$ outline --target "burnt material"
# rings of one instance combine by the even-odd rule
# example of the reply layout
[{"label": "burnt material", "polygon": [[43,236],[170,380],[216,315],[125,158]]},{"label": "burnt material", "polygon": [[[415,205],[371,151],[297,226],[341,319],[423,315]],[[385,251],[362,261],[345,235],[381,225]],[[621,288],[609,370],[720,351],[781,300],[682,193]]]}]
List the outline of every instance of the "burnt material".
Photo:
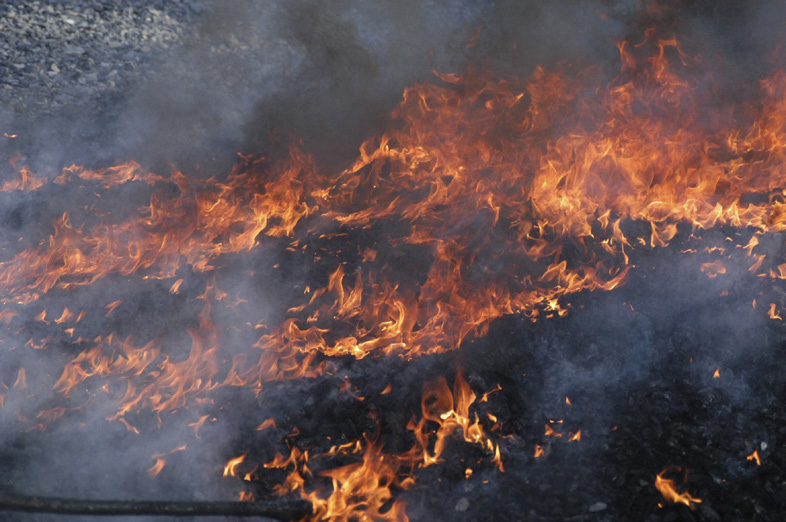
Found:
[{"label": "burnt material", "polygon": [[300,519],[311,513],[311,504],[305,501],[294,500],[288,501],[244,502],[128,501],[110,501],[66,499],[30,496],[2,495],[0,499],[0,511],[48,512],[46,513],[93,515],[157,515],[180,516],[200,516],[211,515],[245,517],[265,517],[284,521]]}]

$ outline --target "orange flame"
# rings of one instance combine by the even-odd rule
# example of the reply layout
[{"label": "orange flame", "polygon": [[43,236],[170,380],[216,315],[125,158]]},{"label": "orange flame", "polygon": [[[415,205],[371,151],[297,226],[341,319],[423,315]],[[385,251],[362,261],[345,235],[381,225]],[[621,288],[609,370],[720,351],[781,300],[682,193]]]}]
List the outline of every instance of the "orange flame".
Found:
[{"label": "orange flame", "polygon": [[245,459],[247,455],[243,454],[228,461],[224,468],[223,475],[225,477],[230,476],[234,477],[237,476],[237,468]]},{"label": "orange flame", "polygon": [[726,274],[726,266],[722,260],[717,260],[709,263],[703,263],[700,268],[702,273],[704,273],[711,279],[716,277],[721,274]]},{"label": "orange flame", "polygon": [[[461,432],[466,442],[478,445],[485,449],[493,463],[500,471],[504,471],[499,446],[486,435],[476,416],[470,421],[469,409],[475,402],[476,396],[458,370],[452,393],[444,377],[424,384],[421,406],[423,417],[418,423],[410,421],[408,428],[415,433],[416,443],[410,450],[401,454],[386,454],[377,440],[364,439],[334,447],[324,454],[311,455],[294,447],[287,458],[279,454],[263,467],[281,469],[292,468],[285,481],[274,489],[280,495],[299,491],[302,498],[309,500],[313,504],[314,514],[312,520],[353,520],[361,510],[371,520],[408,520],[403,501],[394,498],[394,489],[410,489],[415,483],[414,471],[419,468],[437,464],[452,435]],[[308,464],[315,459],[362,453],[362,461],[320,473],[324,477],[332,479],[332,491],[326,499],[315,491],[308,492],[306,485],[312,474]],[[466,468],[464,477],[469,478],[473,472],[471,468]]]},{"label": "orange flame", "polygon": [[199,439],[199,432],[200,428],[204,425],[205,421],[208,419],[209,415],[202,415],[196,422],[192,423],[191,422],[188,426],[193,428],[194,430],[194,434],[197,439]]},{"label": "orange flame", "polygon": [[[180,192],[172,198],[154,190],[148,206],[123,222],[100,215],[74,223],[67,212],[55,221],[48,243],[31,246],[0,264],[4,304],[26,305],[54,289],[68,290],[115,274],[172,279],[183,265],[199,272],[213,271],[220,256],[252,250],[271,238],[288,238],[292,249],[300,248],[302,240],[318,232],[304,222],[312,216],[346,226],[368,227],[394,218],[410,226],[409,234],[392,240],[392,244],[426,248],[435,255],[433,265],[419,285],[390,278],[384,251],[367,248],[362,254],[367,269],[350,274],[338,263],[326,287],[305,292],[305,302],[290,309],[290,316],[258,339],[255,363],[236,367],[226,385],[260,386],[260,381],[316,375],[328,367],[322,357],[400,354],[408,357],[455,349],[468,337],[484,335],[494,318],[518,313],[532,318],[565,316],[565,297],[576,292],[613,289],[625,282],[630,268],[628,252],[643,245],[666,247],[683,223],[698,231],[721,225],[753,228],[759,234],[786,229],[786,207],[776,195],[784,180],[780,161],[786,146],[784,125],[786,73],[776,72],[761,83],[761,97],[741,120],[718,116],[719,125],[709,128],[697,114],[705,89],[694,80],[681,78],[679,73],[694,65],[673,38],[659,39],[651,34],[634,55],[626,42],[618,44],[623,67],[615,79],[597,81],[600,76],[539,68],[527,79],[498,79],[472,71],[462,75],[438,74],[444,85],[419,85],[406,90],[390,132],[364,143],[354,164],[338,174],[321,172],[310,157],[293,144],[288,160],[273,165],[245,156],[225,181],[190,179],[177,171],[166,177],[147,172],[134,162],[100,170],[69,166],[52,183],[84,183],[92,190],[113,190],[124,183],[141,182],[156,188],[171,182]],[[622,226],[635,219],[649,225],[648,233],[627,237]],[[718,260],[700,266],[710,278],[725,272],[725,262]],[[756,234],[744,249],[756,259],[750,270],[761,270],[765,257],[752,255],[759,241]],[[566,245],[582,250],[581,263],[564,259]],[[763,203],[742,203],[744,195],[756,193],[773,195]],[[582,99],[582,92],[598,93],[592,100]],[[106,307],[109,315],[119,306],[117,300]],[[180,278],[169,289],[179,292]],[[781,318],[772,307],[770,317]]]},{"label": "orange flame", "polygon": [[[701,499],[692,497],[687,491],[680,493],[677,490],[675,482],[671,479],[662,478],[664,474],[672,470],[679,472],[683,469],[679,467],[675,467],[671,468],[667,468],[662,471],[656,476],[655,485],[665,499],[673,503],[681,503],[693,509],[692,503],[702,503]],[[687,469],[685,475],[685,481],[687,481]]]},{"label": "orange flame", "polygon": [[271,417],[262,422],[256,429],[258,431],[262,431],[267,429],[271,427],[275,428],[276,424],[275,419]]},{"label": "orange flame", "polygon": [[757,466],[761,466],[761,461],[758,452],[758,450],[754,450],[754,452],[745,458],[749,461],[755,461]]},{"label": "orange flame", "polygon": [[155,464],[150,468],[147,471],[151,478],[155,478],[161,471],[164,467],[166,463],[165,459],[160,456],[154,456],[155,460]]},{"label": "orange flame", "polygon": [[541,446],[536,444],[535,447],[534,454],[534,458],[539,458],[543,456],[544,456],[545,452],[544,448]]},{"label": "orange flame", "polygon": [[[470,417],[469,408],[475,402],[476,396],[464,379],[461,370],[457,370],[452,394],[444,377],[424,385],[421,406],[423,417],[416,425],[411,421],[407,428],[414,432],[421,451],[424,467],[438,463],[447,445],[449,438],[459,429],[466,442],[477,444],[494,454],[494,462],[502,472],[503,466],[499,456],[498,445],[489,439],[480,423],[477,413]],[[430,435],[427,429],[428,422],[435,423],[439,426],[435,435],[433,452],[429,451],[430,443]]]},{"label": "orange flame", "polygon": [[16,379],[13,386],[16,389],[27,389],[26,376],[26,372],[25,368],[19,368]]}]

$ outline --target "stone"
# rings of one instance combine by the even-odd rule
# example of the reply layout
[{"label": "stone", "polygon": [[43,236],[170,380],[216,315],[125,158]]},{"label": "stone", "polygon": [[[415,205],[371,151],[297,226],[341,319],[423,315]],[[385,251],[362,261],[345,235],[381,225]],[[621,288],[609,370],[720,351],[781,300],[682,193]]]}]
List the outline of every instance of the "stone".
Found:
[{"label": "stone", "polygon": [[591,513],[595,513],[603,511],[607,509],[607,504],[603,502],[597,502],[588,507],[588,511]]}]

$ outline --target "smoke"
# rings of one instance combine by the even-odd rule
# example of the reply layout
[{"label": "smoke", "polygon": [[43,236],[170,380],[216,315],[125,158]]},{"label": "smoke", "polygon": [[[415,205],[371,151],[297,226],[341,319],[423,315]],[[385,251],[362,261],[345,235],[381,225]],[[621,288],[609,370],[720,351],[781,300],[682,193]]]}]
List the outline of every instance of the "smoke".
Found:
[{"label": "smoke", "polygon": [[192,35],[129,100],[110,149],[117,155],[152,162],[173,162],[184,167],[197,163],[218,165],[212,169],[218,173],[236,152],[272,154],[294,135],[302,139],[306,149],[328,168],[341,168],[354,157],[360,143],[383,130],[391,110],[399,103],[404,89],[417,83],[436,81],[433,71],[461,73],[469,63],[488,67],[506,74],[527,76],[535,65],[549,66],[557,62],[617,64],[618,54],[612,40],[624,38],[641,13],[640,2],[483,2],[475,0],[456,2],[385,1],[372,3],[348,0],[327,3],[305,0],[294,2],[254,2],[236,0],[213,3]]},{"label": "smoke", "polygon": [[[346,166],[364,140],[383,130],[405,87],[435,80],[432,71],[459,72],[472,63],[506,74],[526,76],[537,65],[594,63],[613,71],[620,66],[614,39],[641,39],[648,24],[668,19],[710,63],[724,63],[724,92],[747,100],[751,80],[767,73],[773,52],[784,39],[786,8],[777,2],[745,4],[735,2],[687,4],[677,12],[650,10],[641,2],[457,2],[314,0],[259,2],[234,0],[213,2],[181,47],[174,49],[127,97],[96,143],[47,153],[47,162],[110,163],[133,158],[163,173],[172,163],[191,176],[225,175],[238,152],[280,155],[294,134],[329,172]],[[492,345],[506,336],[508,323],[498,322],[488,338],[465,348],[475,371],[493,376],[504,365],[533,377],[501,376],[509,411],[522,426],[542,428],[543,419],[561,417],[593,435],[582,457],[606,459],[606,421],[631,408],[629,396],[673,366],[682,368],[692,359],[684,379],[700,388],[716,386],[711,373],[720,366],[729,401],[741,409],[756,397],[755,375],[744,370],[744,359],[769,346],[768,331],[746,298],[732,298],[706,312],[705,305],[727,287],[706,279],[693,259],[645,256],[635,262],[669,268],[664,272],[612,293],[576,297],[569,318],[531,325],[514,320],[515,344]],[[119,422],[106,422],[115,412],[114,400],[91,402],[77,410],[78,427],[53,423],[44,433],[20,436],[14,429],[17,409],[42,410],[56,402],[55,394],[33,398],[9,392],[0,416],[0,440],[14,451],[0,455],[14,466],[12,482],[19,490],[48,495],[107,498],[228,498],[232,487],[214,479],[232,452],[240,425],[258,424],[268,417],[286,415],[285,401],[306,401],[308,408],[318,408],[308,383],[290,399],[286,389],[272,395],[282,402],[262,405],[251,417],[225,408],[219,421],[206,423],[196,439],[192,425],[199,416],[185,409],[162,417],[162,428],[140,425],[141,436]],[[198,329],[199,296],[210,278],[182,269],[177,276],[186,279],[178,296],[160,281],[131,282],[119,276],[89,287],[44,298],[34,312],[49,309],[49,320],[67,306],[95,311],[81,328],[85,335],[134,335],[138,345],[159,337],[164,352],[175,360],[187,358],[192,340],[183,332]],[[312,277],[307,268],[264,269],[276,255],[284,265],[287,258],[274,245],[244,258],[227,260],[215,284],[231,296],[243,292],[250,302],[214,312],[217,324],[278,324],[285,295],[304,290],[295,286]],[[21,235],[31,245],[47,237],[50,223],[80,195],[55,188],[32,195],[4,196],[2,203],[4,245]],[[30,389],[42,390],[76,351],[65,341],[57,349],[38,352],[21,348],[3,355],[2,381],[9,385],[24,366]],[[105,204],[118,216],[145,204],[150,191],[136,188]],[[241,355],[255,340],[229,332],[223,349],[230,356]],[[742,259],[723,284],[731,288],[752,283]],[[155,481],[146,476],[155,454],[166,454],[167,466]],[[401,387],[417,389],[422,376],[400,372]],[[50,128],[33,141],[33,157],[50,135],[68,131]],[[529,472],[515,472],[502,478],[511,488]],[[30,316],[23,320],[43,338],[48,332]],[[124,302],[108,317],[103,307],[116,299]],[[242,273],[257,270],[256,286],[249,286]],[[363,381],[363,368],[350,371],[353,381]],[[523,452],[509,454],[515,464],[525,462]],[[21,335],[4,343],[24,345]],[[573,400],[573,411],[565,407],[565,396]],[[175,451],[187,439],[188,450]],[[96,125],[89,117],[79,125]],[[495,385],[488,376],[485,390]]]},{"label": "smoke", "polygon": [[116,140],[121,151],[131,157],[187,164],[228,161],[236,151],[274,153],[277,141],[271,139],[271,132],[278,132],[284,142],[290,132],[304,139],[306,149],[328,162],[351,157],[361,142],[379,129],[406,86],[430,78],[432,69],[453,70],[460,68],[465,59],[462,43],[468,41],[483,11],[483,3],[471,1],[447,4],[436,2],[368,2],[342,1],[329,3],[310,1],[259,3],[239,0],[213,3],[192,36],[129,101],[127,114],[119,124]]}]

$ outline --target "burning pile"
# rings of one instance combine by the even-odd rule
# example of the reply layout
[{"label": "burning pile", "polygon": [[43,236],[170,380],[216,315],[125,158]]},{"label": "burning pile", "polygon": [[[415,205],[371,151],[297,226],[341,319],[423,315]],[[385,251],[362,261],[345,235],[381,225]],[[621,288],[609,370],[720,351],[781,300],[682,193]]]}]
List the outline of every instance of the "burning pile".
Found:
[{"label": "burning pile", "polygon": [[[506,316],[541,323],[567,317],[580,293],[620,289],[637,269],[636,260],[679,240],[679,250],[709,282],[741,265],[761,286],[786,278],[786,261],[763,246],[786,226],[786,72],[776,68],[761,82],[757,99],[745,105],[723,99],[696,60],[682,51],[678,40],[648,32],[640,43],[618,42],[622,70],[611,80],[601,67],[537,69],[528,78],[500,78],[472,68],[462,75],[439,73],[439,83],[408,88],[387,132],[364,143],[354,164],[339,173],[324,172],[295,140],[286,159],[276,160],[243,155],[226,179],[154,174],[133,163],[97,170],[71,166],[50,180],[15,162],[19,178],[5,181],[4,193],[57,191],[89,204],[63,210],[44,237],[26,237],[4,245],[0,276],[5,334],[0,403],[11,404],[21,430],[46,430],[56,423],[78,422],[81,408],[112,403],[114,411],[106,420],[122,422],[132,434],[182,421],[186,411],[195,438],[232,403],[226,393],[248,394],[239,404],[266,403],[287,387],[340,381],[329,393],[341,395],[349,427],[295,426],[287,418],[304,418],[302,411],[254,420],[255,428],[223,473],[250,484],[240,495],[246,501],[265,495],[273,473],[283,473],[274,493],[309,499],[316,519],[407,519],[406,503],[401,497],[433,469],[459,462],[461,479],[505,471],[506,452],[547,459],[552,444],[582,444],[582,428],[549,418],[541,442],[532,445],[500,397],[518,378],[496,369],[506,380],[471,387],[471,365],[455,364],[452,389],[445,376],[423,379],[410,391],[391,388],[391,379],[355,385],[348,369],[368,357],[371,365],[407,368],[485,338],[495,322]],[[692,507],[700,501],[657,473],[665,463],[651,473],[665,499]],[[57,351],[58,371],[31,375],[21,363],[30,355]],[[138,310],[122,293],[137,287],[161,296],[159,311]],[[773,320],[782,320],[782,304],[763,290],[755,309]],[[167,466],[168,453],[156,453],[149,473],[154,480]],[[117,201],[148,199],[134,211],[118,210]],[[183,333],[190,338],[188,353],[181,353]],[[270,455],[270,445],[287,448]]]}]

